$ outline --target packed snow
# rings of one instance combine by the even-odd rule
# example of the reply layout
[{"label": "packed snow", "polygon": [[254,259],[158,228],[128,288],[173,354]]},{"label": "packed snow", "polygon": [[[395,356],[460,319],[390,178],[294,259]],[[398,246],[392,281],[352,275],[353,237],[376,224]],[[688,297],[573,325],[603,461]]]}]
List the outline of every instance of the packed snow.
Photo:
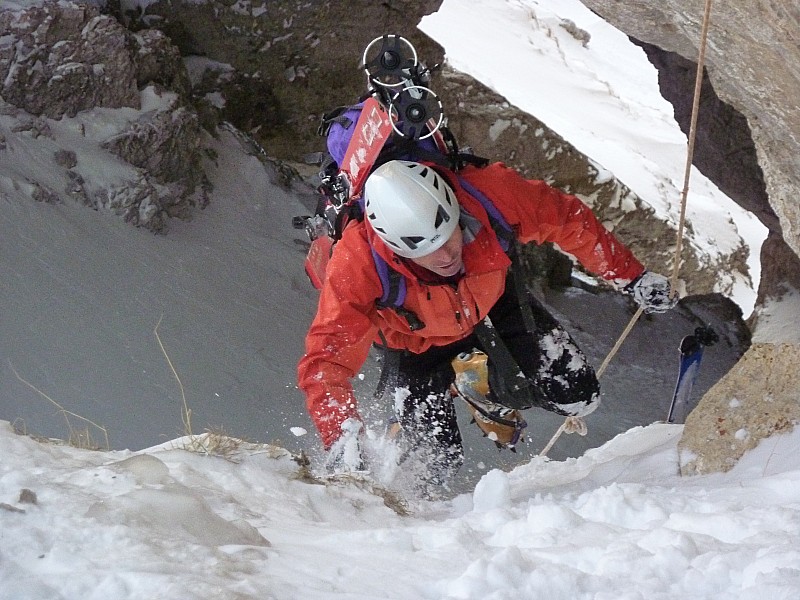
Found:
[{"label": "packed snow", "polygon": [[[0,600],[126,600],[160,598],[523,599],[795,599],[800,593],[800,432],[766,439],[727,474],[680,477],[680,424],[635,427],[580,457],[559,461],[539,456],[507,472],[491,468],[471,490],[444,500],[424,501],[367,477],[326,479],[297,451],[215,435],[181,437],[140,450],[90,451],[16,434],[22,424],[1,421],[0,434]],[[260,397],[232,397],[260,377],[284,413],[280,426],[296,445],[315,442],[299,406],[280,395],[300,344],[290,336],[314,306],[299,273],[301,257],[290,236],[268,228],[266,220],[288,219],[295,208],[286,198],[259,197],[260,163],[230,155],[214,167],[215,200],[193,223],[177,225],[167,238],[147,237],[110,218],[79,207],[32,205],[5,188],[0,225],[27,222],[37,226],[17,233],[21,247],[1,246],[3,253],[17,252],[21,268],[0,282],[0,294],[17,285],[31,285],[31,302],[10,305],[19,329],[3,329],[25,337],[27,355],[14,346],[14,365],[0,365],[6,386],[45,404],[45,393],[58,402],[89,387],[82,380],[113,373],[108,389],[89,400],[100,411],[107,397],[140,396],[134,415],[168,403],[178,414],[181,398],[156,344],[153,327],[166,314],[160,333],[193,402],[199,394],[215,397],[214,410],[257,421],[266,409]],[[439,13],[423,20],[421,28],[445,46],[448,60],[540,118],[672,219],[676,213],[686,143],[658,91],[655,73],[639,48],[574,0],[445,0]],[[711,252],[735,243],[735,230],[750,246],[754,278],[763,229],[694,171],[689,217],[697,220],[691,242]],[[79,271],[109,275],[107,290],[78,289],[54,267],[64,256]],[[102,291],[116,307],[111,313],[98,306],[65,312],[60,301],[99,298]],[[99,329],[97,348],[71,348],[75,326]],[[755,292],[740,280],[733,294],[748,315]],[[91,115],[96,126],[128,118],[124,111],[98,111]],[[56,298],[45,295],[32,282],[39,273],[58,283]],[[232,295],[222,295],[224,283],[250,265],[254,280],[231,282]],[[0,165],[4,183],[35,164]],[[54,390],[46,384],[65,381],[59,368],[91,364]],[[166,253],[181,265],[179,271],[152,269]],[[585,45],[564,27],[567,19],[591,36]],[[274,252],[285,273],[257,261],[266,252]],[[216,281],[205,293],[193,274],[204,270]],[[268,269],[272,288],[262,297],[259,269]],[[64,120],[55,131],[66,136],[77,121]],[[280,335],[262,340],[264,319]],[[240,9],[262,10],[263,3],[241,1]],[[235,181],[222,176],[239,168],[248,174]],[[156,395],[142,382],[157,380]],[[63,325],[44,318],[55,311]],[[635,364],[636,347],[623,362]],[[189,348],[176,348],[177,340],[189,340]],[[215,364],[192,360],[213,355]],[[110,168],[107,178],[125,175]]]},{"label": "packed snow", "polygon": [[603,599],[748,599],[795,600],[800,590],[800,432],[768,439],[726,474],[680,478],[677,445],[683,426],[658,424],[632,430],[577,459],[558,462],[538,458],[510,473],[490,470],[472,492],[446,502],[406,502],[363,481],[315,482],[302,476],[301,467],[281,448],[230,443],[217,457],[186,450],[204,441],[183,438],[140,452],[93,452],[38,442],[12,433],[7,423],[0,423],[0,596],[3,600],[250,599],[496,599],[545,598],[554,600]]}]

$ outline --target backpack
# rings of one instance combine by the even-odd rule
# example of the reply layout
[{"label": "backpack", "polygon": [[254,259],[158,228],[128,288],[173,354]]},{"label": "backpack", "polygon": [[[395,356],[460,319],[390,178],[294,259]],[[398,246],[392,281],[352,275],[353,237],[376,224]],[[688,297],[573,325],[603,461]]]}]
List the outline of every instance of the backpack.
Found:
[{"label": "backpack", "polygon": [[386,35],[373,41],[365,50],[362,67],[367,73],[369,84],[367,93],[355,104],[335,108],[322,116],[317,133],[326,139],[326,151],[306,156],[306,162],[319,165],[319,200],[313,216],[294,217],[294,228],[305,229],[310,241],[304,267],[313,286],[319,290],[323,285],[328,261],[348,222],[363,219],[362,189],[367,176],[376,168],[388,161],[398,159],[435,163],[456,172],[467,164],[486,165],[489,161],[473,155],[469,149],[460,149],[454,135],[446,126],[441,103],[435,93],[426,87],[432,71],[417,61],[416,51],[407,40],[398,36]]}]

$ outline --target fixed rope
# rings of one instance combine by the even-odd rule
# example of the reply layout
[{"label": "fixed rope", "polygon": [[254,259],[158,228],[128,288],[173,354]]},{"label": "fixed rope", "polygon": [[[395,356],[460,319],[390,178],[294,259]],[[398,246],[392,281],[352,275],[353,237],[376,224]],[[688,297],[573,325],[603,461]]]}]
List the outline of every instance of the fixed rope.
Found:
[{"label": "fixed rope", "polygon": [[687,159],[685,167],[684,180],[681,199],[681,208],[676,243],[676,253],[671,281],[671,295],[677,293],[678,276],[682,251],[683,237],[689,182],[695,146],[695,142],[705,58],[712,0],[706,0],[702,27],[696,75],[688,145]]},{"label": "fixed rope", "polygon": [[[694,150],[706,51],[712,0],[706,0],[701,32],[691,118],[688,139],[688,147],[681,198],[681,207],[677,235],[675,255],[672,275],[670,281],[670,297],[676,295],[679,281],[678,276],[680,267],[687,201]],[[578,433],[585,436],[587,432],[586,425],[580,417],[567,417],[548,443],[538,455],[545,457],[562,433]],[[645,309],[640,306],[597,371],[597,377],[600,378]]]}]

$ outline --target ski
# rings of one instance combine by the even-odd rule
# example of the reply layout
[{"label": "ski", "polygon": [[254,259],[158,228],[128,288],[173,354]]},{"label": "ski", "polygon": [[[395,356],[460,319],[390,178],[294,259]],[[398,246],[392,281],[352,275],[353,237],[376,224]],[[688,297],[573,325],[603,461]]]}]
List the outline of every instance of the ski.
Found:
[{"label": "ski", "polygon": [[425,86],[430,78],[430,72],[418,59],[416,49],[407,39],[396,35],[385,35],[375,39],[365,48],[360,68],[364,70],[368,83],[367,97],[365,101],[351,141],[339,170],[348,180],[348,194],[350,198],[360,197],[365,180],[389,138],[395,133],[400,137],[415,140],[422,140],[437,134],[443,122],[443,107],[437,95]]},{"label": "ski", "polygon": [[372,95],[365,101],[350,144],[344,156],[340,170],[347,178],[349,191],[349,195],[359,195],[365,180],[377,158],[393,130],[392,121],[388,110]]},{"label": "ski", "polygon": [[675,389],[667,416],[667,423],[684,423],[689,411],[689,403],[693,386],[697,378],[705,347],[711,346],[719,340],[718,336],[711,326],[702,326],[695,329],[694,333],[683,338],[680,345],[679,371]]}]

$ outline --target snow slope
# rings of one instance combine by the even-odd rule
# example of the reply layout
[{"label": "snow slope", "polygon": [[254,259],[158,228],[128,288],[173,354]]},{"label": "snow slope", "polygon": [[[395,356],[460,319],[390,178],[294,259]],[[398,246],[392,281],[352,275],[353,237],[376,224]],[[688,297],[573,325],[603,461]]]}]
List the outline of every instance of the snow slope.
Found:
[{"label": "snow slope", "polygon": [[0,600],[126,600],[202,598],[215,599],[479,599],[547,598],[552,600],[611,599],[755,599],[792,600],[800,593],[800,431],[765,441],[728,474],[687,478],[677,477],[679,425],[656,425],[633,429],[579,458],[558,463],[539,458],[509,473],[491,470],[472,492],[446,502],[404,504],[356,482],[322,485],[296,478],[299,468],[285,451],[272,447],[244,446],[225,459],[182,450],[184,438],[140,452],[93,452],[39,443],[11,433],[7,423],[0,426]]},{"label": "snow slope", "polygon": [[[6,135],[7,145],[0,171],[0,257],[0,304],[3,308],[0,331],[0,414],[34,433],[61,436],[63,424],[54,407],[15,375],[25,380],[66,408],[107,427],[114,448],[143,448],[183,434],[181,389],[158,343],[154,328],[160,322],[158,333],[180,380],[194,417],[195,433],[212,426],[264,441],[295,442],[287,427],[310,424],[304,413],[302,397],[294,388],[296,363],[303,350],[303,333],[313,314],[317,298],[301,267],[305,249],[296,243],[291,217],[307,212],[296,196],[271,183],[271,175],[257,159],[245,154],[234,137],[223,131],[218,140],[208,140],[218,158],[206,165],[216,187],[211,204],[190,222],[172,221],[170,234],[158,236],[131,227],[116,216],[73,205],[34,203],[16,185],[13,170],[31,163],[31,156],[44,163],[52,155],[47,147],[34,154],[23,135]],[[82,117],[95,123],[83,141],[69,139],[63,130],[78,124],[53,123],[54,145],[75,149],[86,172],[97,170],[93,180],[111,176],[96,152],[101,122],[110,126],[122,111],[95,111]]]}]

